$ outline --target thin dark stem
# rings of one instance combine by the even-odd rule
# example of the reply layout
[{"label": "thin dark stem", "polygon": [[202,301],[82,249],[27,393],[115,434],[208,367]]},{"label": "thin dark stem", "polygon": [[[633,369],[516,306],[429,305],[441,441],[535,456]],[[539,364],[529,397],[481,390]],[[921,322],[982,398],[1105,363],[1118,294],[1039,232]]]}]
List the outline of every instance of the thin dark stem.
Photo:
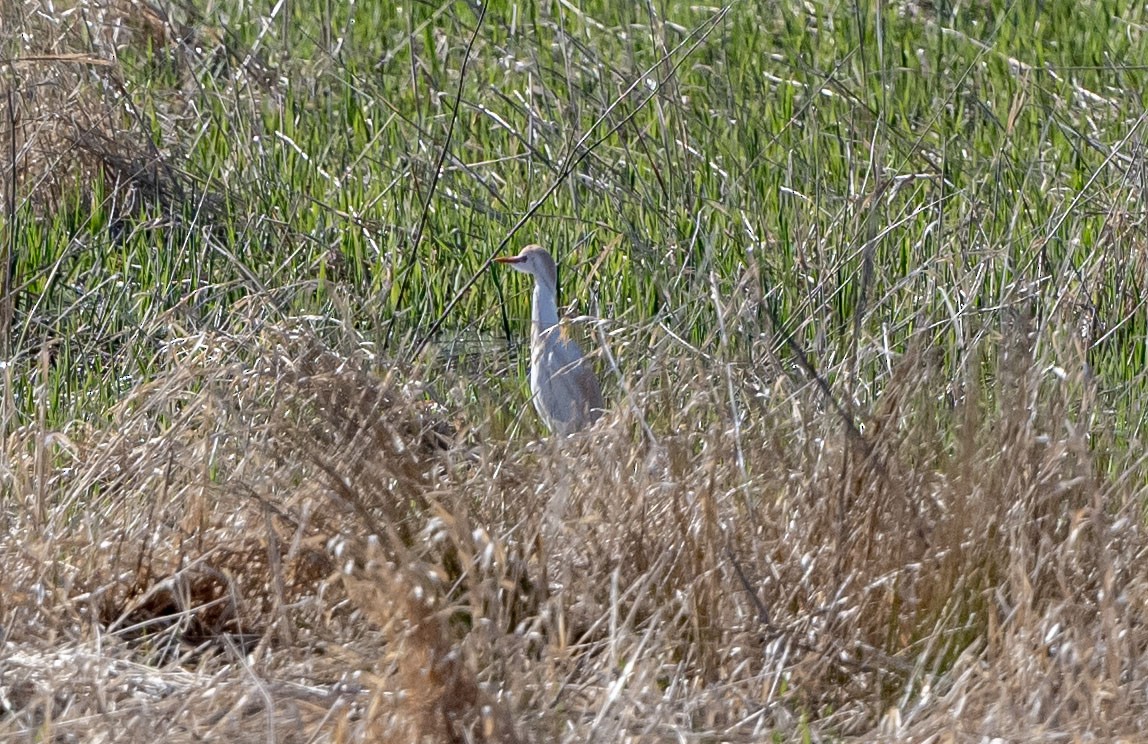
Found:
[{"label": "thin dark stem", "polygon": [[[467,68],[475,42],[483,23],[489,3],[481,3],[478,19],[465,51],[460,71],[452,113],[449,122],[445,140],[437,158],[427,193],[423,203],[420,218],[411,244],[407,252],[407,261],[402,271],[403,277],[395,303],[400,305],[408,290],[414,262],[418,259],[418,248],[421,242],[429,216],[429,211],[442,171],[444,163],[449,151],[462,100]],[[384,351],[389,347],[398,313],[391,315],[383,345]]]},{"label": "thin dark stem", "polygon": [[676,53],[688,44],[689,48],[675,63],[666,75],[666,79],[673,76],[678,68],[709,35],[725,16],[730,7],[726,6],[712,18],[639,75],[606,109],[574,144],[556,178],[545,191],[526,211],[499,242],[495,249],[484,261],[480,268],[455,294],[425,334],[413,348],[410,355],[412,359],[417,358],[438,332],[455,307],[477,282],[493,261],[493,257],[499,255],[513,237],[549,199],[575,170],[599,145],[625,126],[649,103],[665,80],[659,79],[655,90],[616,124],[591,143],[587,144],[594,132],[613,111],[656,70]]},{"label": "thin dark stem", "polygon": [[18,122],[14,92],[10,87],[7,92],[7,111],[9,163],[9,178],[6,199],[6,228],[0,256],[0,359],[8,361],[11,351],[11,329],[14,318],[14,300],[13,289],[15,282],[15,243],[17,231],[16,220],[17,164],[17,148],[16,129]]}]

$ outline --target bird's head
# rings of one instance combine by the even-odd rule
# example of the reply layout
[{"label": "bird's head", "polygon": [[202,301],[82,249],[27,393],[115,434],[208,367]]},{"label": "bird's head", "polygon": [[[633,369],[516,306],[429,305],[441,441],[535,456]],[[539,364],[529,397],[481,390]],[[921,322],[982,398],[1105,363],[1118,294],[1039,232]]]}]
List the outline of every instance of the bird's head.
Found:
[{"label": "bird's head", "polygon": [[523,249],[518,255],[497,257],[493,260],[500,263],[509,265],[516,270],[525,273],[534,275],[537,281],[548,285],[553,288],[557,288],[557,268],[554,260],[546,249],[538,245],[530,245]]}]

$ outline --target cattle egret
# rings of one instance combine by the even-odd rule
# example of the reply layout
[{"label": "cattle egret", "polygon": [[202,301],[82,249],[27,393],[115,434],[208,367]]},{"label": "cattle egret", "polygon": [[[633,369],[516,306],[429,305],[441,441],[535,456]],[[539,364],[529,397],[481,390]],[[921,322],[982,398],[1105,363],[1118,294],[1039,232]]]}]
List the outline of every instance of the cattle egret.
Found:
[{"label": "cattle egret", "polygon": [[497,257],[495,261],[511,266],[518,271],[533,275],[535,282],[532,302],[530,386],[534,405],[542,421],[550,431],[563,436],[582,429],[593,423],[603,413],[603,400],[597,379],[577,344],[569,338],[559,323],[557,300],[557,267],[549,252],[539,245],[530,245],[515,256]]}]

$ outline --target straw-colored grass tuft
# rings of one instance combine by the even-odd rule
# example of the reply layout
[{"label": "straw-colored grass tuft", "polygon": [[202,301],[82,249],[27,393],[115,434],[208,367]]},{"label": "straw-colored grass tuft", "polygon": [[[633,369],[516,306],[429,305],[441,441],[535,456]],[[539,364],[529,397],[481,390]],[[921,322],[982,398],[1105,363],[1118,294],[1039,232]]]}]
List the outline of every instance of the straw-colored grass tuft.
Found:
[{"label": "straw-colored grass tuft", "polygon": [[[335,739],[442,742],[665,735],[690,729],[737,741],[798,727],[812,716],[838,736],[897,730],[913,739],[939,735],[1107,732],[1113,736],[1134,732],[1146,713],[1129,681],[1148,678],[1140,653],[1148,572],[1131,483],[1101,480],[1069,415],[1073,384],[1040,376],[1025,343],[1011,343],[995,366],[1030,403],[993,405],[972,379],[954,406],[925,408],[938,372],[927,354],[907,354],[862,441],[844,435],[837,413],[793,417],[776,408],[736,441],[708,391],[694,388],[680,432],[645,440],[624,405],[583,436],[522,446],[458,440],[427,401],[404,394],[398,367],[377,377],[359,359],[291,340],[307,334],[277,331],[241,344],[202,338],[172,374],[144,386],[120,404],[117,428],[72,446],[47,473],[57,494],[38,523],[35,508],[9,514],[5,611],[7,731],[56,730],[141,697],[151,701],[133,715],[198,734],[284,727]],[[34,457],[23,482],[36,483]],[[95,727],[121,725],[102,715]]]}]

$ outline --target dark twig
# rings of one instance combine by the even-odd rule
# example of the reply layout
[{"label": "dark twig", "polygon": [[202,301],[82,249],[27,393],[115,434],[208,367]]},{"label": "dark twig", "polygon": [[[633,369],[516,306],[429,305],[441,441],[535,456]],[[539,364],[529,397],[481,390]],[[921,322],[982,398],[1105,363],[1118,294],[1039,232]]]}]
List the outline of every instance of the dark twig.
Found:
[{"label": "dark twig", "polygon": [[17,231],[16,225],[17,155],[16,129],[18,122],[13,89],[7,90],[7,120],[9,136],[8,145],[9,176],[5,207],[6,211],[6,228],[0,251],[0,332],[0,359],[7,361],[10,354],[10,333],[14,316],[14,299],[13,290],[15,274],[15,243]]},{"label": "dark twig", "polygon": [[614,110],[656,70],[689,43],[689,47],[668,72],[665,79],[659,79],[656,88],[660,87],[710,34],[728,12],[730,6],[726,6],[705,24],[699,27],[673,49],[637,76],[631,83],[605,110],[574,144],[556,178],[545,191],[526,211],[504,236],[476,273],[457,291],[423,337],[413,348],[410,355],[412,359],[417,358],[440,329],[454,308],[469,291],[490,266],[495,256],[499,255],[513,237],[549,199],[582,162],[602,143],[630,122],[649,102],[656,94],[656,90],[644,99],[616,124],[587,146],[593,133]]},{"label": "dark twig", "polygon": [[[424,200],[419,221],[410,247],[407,253],[407,262],[402,272],[403,276],[395,304],[400,304],[408,291],[414,263],[417,259],[419,246],[421,242],[429,216],[429,211],[450,147],[461,104],[468,64],[471,58],[472,50],[482,26],[489,3],[481,3],[478,19],[467,45],[460,70],[454,103],[445,139],[436,161],[427,193]],[[398,313],[391,315],[383,345],[384,350],[389,347]]]}]

